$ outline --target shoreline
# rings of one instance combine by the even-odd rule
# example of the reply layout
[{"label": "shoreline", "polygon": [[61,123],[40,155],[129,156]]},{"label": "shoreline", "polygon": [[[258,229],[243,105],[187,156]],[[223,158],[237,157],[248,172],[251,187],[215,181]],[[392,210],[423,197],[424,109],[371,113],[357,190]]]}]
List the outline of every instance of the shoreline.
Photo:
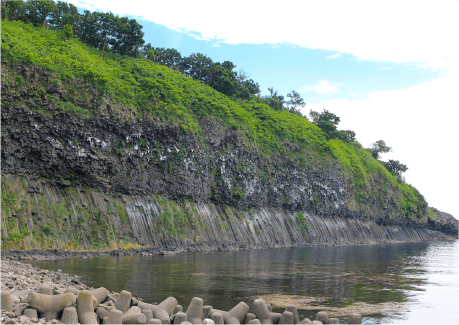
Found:
[{"label": "shoreline", "polygon": [[458,239],[454,238],[449,240],[439,240],[414,242],[410,241],[404,242],[371,242],[362,244],[328,245],[251,245],[228,243],[220,243],[212,244],[204,243],[200,245],[192,245],[181,247],[172,246],[152,247],[146,247],[123,249],[96,251],[89,250],[75,251],[71,251],[64,249],[43,249],[21,250],[1,250],[0,254],[1,260],[27,261],[30,260],[57,260],[75,258],[89,258],[103,256],[119,256],[130,255],[128,256],[139,255],[147,256],[156,255],[170,255],[190,253],[205,253],[229,251],[240,251],[266,249],[305,247],[334,247],[349,246],[382,245],[418,243],[424,243],[457,241]]}]

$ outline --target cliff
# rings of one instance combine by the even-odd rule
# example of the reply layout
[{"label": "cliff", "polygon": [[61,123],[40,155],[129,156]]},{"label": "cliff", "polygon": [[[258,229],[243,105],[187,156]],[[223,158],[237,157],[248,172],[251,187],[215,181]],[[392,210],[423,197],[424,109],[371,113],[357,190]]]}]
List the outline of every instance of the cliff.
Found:
[{"label": "cliff", "polygon": [[3,177],[2,184],[6,196],[2,212],[2,236],[9,236],[9,240],[3,242],[3,249],[12,250],[57,248],[70,250],[81,249],[95,249],[99,250],[142,247],[150,247],[168,251],[206,251],[238,249],[284,247],[306,245],[337,245],[411,242],[454,239],[454,233],[448,234],[450,228],[454,228],[453,224],[449,225],[446,233],[429,229],[428,224],[405,223],[389,225],[381,224],[374,220],[366,220],[336,216],[320,217],[311,213],[271,207],[240,209],[224,205],[218,205],[208,202],[193,203],[186,199],[172,200],[159,195],[109,195],[94,189],[51,186],[45,180],[33,181],[11,175]]},{"label": "cliff", "polygon": [[[428,207],[422,195],[414,188],[397,180],[359,144],[325,139],[320,129],[302,117],[286,112],[278,112],[256,102],[237,102],[172,70],[137,59],[121,57],[122,79],[136,78],[159,92],[150,111],[97,85],[90,79],[72,75],[69,67],[65,75],[59,72],[59,60],[47,63],[46,51],[33,65],[10,47],[2,45],[6,54],[2,54],[2,116],[2,222],[3,248],[25,248],[66,247],[91,249],[114,248],[129,244],[180,247],[200,246],[204,249],[213,249],[224,244],[236,247],[267,247],[312,244],[339,244],[436,240],[458,237],[457,219]],[[2,24],[2,42],[13,44],[10,38],[21,33],[5,34]],[[112,58],[90,58],[102,64],[114,64]],[[30,38],[28,46],[39,46],[28,30],[23,39]],[[83,48],[68,55],[87,54]],[[133,73],[140,69],[142,78]],[[62,48],[70,46],[64,42]]]}]

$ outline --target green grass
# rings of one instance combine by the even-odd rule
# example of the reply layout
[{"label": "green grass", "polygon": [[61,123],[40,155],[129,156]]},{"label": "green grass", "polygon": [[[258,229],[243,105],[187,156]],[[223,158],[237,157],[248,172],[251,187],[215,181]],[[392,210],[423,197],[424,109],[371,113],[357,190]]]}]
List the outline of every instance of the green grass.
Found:
[{"label": "green grass", "polygon": [[[399,215],[417,219],[426,213],[426,201],[416,189],[396,179],[358,143],[345,143],[339,140],[327,141],[323,131],[303,117],[284,110],[275,110],[261,102],[260,97],[247,101],[233,100],[209,87],[178,72],[144,59],[138,59],[100,51],[87,46],[76,39],[63,40],[58,32],[18,22],[1,21],[2,60],[12,64],[20,62],[41,67],[50,72],[53,85],[67,90],[67,94],[54,105],[54,99],[48,96],[49,104],[42,103],[39,113],[45,114],[72,113],[78,118],[96,118],[97,112],[84,108],[91,100],[86,91],[77,88],[71,81],[81,77],[94,89],[99,91],[99,102],[103,94],[119,118],[134,122],[154,117],[177,126],[184,133],[194,134],[198,138],[202,138],[201,117],[211,117],[218,120],[236,133],[238,142],[252,147],[269,162],[276,157],[295,162],[301,169],[311,167],[324,173],[333,170],[338,163],[346,183],[348,209],[355,211],[367,211],[368,202],[379,203],[386,201],[388,195],[392,195],[395,206],[389,207]],[[2,77],[2,87],[9,87],[11,92],[27,86],[38,93],[47,87],[35,84],[33,79],[26,79],[7,70]],[[122,222],[127,223],[125,211],[116,205]],[[234,199],[242,199],[244,194],[234,186]],[[2,105],[16,104],[7,100],[2,97]],[[117,149],[122,154],[122,142]],[[171,163],[169,171],[175,167]],[[2,197],[2,201],[9,200]]]}]

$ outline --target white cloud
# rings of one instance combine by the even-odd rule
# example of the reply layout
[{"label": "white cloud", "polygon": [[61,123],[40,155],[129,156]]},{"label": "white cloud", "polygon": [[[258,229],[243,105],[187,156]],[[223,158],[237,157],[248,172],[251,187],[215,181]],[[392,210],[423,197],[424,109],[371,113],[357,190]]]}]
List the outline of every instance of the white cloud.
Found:
[{"label": "white cloud", "polygon": [[334,94],[338,92],[337,87],[343,84],[336,84],[332,85],[329,81],[325,80],[321,80],[317,85],[313,86],[304,86],[299,88],[297,92],[303,93],[307,91],[314,91],[320,94]]},{"label": "white cloud", "polygon": [[296,8],[285,14],[279,14],[279,6],[270,6],[258,1],[234,0],[229,7],[226,2],[206,0],[196,1],[183,0],[169,1],[157,1],[135,0],[126,1],[94,0],[87,2],[80,0],[69,0],[79,7],[109,11],[122,15],[128,14],[140,17],[179,31],[193,32],[197,36],[204,39],[216,39],[230,44],[249,43],[268,43],[273,44],[288,43],[315,49],[321,49],[351,54],[362,60],[378,60],[396,62],[417,62],[425,67],[443,69],[459,69],[459,47],[457,41],[459,1],[453,0],[444,0],[435,2],[412,0],[389,0],[377,2],[361,0],[337,1],[339,0],[305,1],[287,0],[281,3],[283,8]]},{"label": "white cloud", "polygon": [[374,92],[365,100],[334,99],[318,104],[308,104],[304,109],[304,114],[310,110],[319,111],[326,109],[341,117],[340,129],[349,129],[355,131],[358,140],[365,147],[369,147],[372,142],[382,139],[393,148],[393,152],[384,155],[383,160],[396,159],[407,165],[406,180],[418,189],[426,198],[428,204],[453,215],[459,219],[459,209],[457,205],[457,193],[456,186],[459,182],[459,174],[457,170],[457,141],[459,97],[456,92],[459,84],[459,75],[451,75],[413,86],[408,88],[384,92]]},{"label": "white cloud", "polygon": [[338,53],[334,54],[330,56],[324,57],[327,59],[337,59],[341,57],[341,53]]}]

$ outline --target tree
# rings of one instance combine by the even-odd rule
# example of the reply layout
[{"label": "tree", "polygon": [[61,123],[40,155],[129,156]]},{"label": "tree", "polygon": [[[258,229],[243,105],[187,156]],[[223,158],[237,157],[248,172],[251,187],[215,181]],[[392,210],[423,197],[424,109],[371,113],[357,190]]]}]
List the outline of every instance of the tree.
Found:
[{"label": "tree", "polygon": [[201,75],[202,81],[210,86],[216,90],[228,96],[231,96],[235,94],[237,89],[237,85],[234,73],[230,70],[226,68],[218,63],[214,63],[209,68],[205,68],[201,71]]},{"label": "tree", "polygon": [[284,107],[284,96],[280,95],[279,95],[277,90],[274,90],[272,87],[268,89],[270,93],[271,94],[262,98],[263,103],[264,103],[277,110],[282,110]]},{"label": "tree", "polygon": [[288,110],[294,113],[299,111],[298,107],[303,107],[306,105],[303,99],[298,92],[297,92],[293,90],[291,92],[287,94],[287,97],[290,98],[286,103],[286,108],[287,106]]},{"label": "tree", "polygon": [[45,0],[43,1],[30,1],[26,2],[26,6],[27,14],[26,14],[28,22],[31,22],[34,26],[39,27],[47,25],[48,18],[55,9],[55,3],[51,0]]},{"label": "tree", "polygon": [[73,30],[74,25],[75,25],[78,18],[78,9],[74,5],[59,1],[55,3],[54,10],[50,14],[49,24],[54,28],[59,30],[63,30],[66,25],[71,25]]},{"label": "tree", "polygon": [[236,71],[235,75],[237,86],[237,98],[249,100],[250,99],[252,95],[258,95],[260,92],[260,88],[258,83],[251,79],[248,79],[249,77],[248,73],[241,69],[237,73]]},{"label": "tree", "polygon": [[155,58],[154,62],[155,62],[161,65],[164,65],[172,69],[178,70],[182,60],[182,56],[181,55],[176,49],[168,48],[167,49],[163,47],[162,48],[156,47],[157,48],[153,48],[153,49],[155,53]]},{"label": "tree", "polygon": [[355,132],[350,130],[339,130],[337,134],[337,138],[342,141],[347,142],[354,142],[357,140],[355,139],[356,135]]},{"label": "tree", "polygon": [[26,14],[26,4],[22,1],[5,1],[1,0],[1,13],[2,19],[7,20],[13,21],[14,20],[25,20]]},{"label": "tree", "polygon": [[327,110],[324,110],[320,113],[311,110],[310,115],[312,122],[318,126],[326,135],[327,139],[337,138],[338,134],[337,130],[337,126],[340,122],[340,118]]},{"label": "tree", "polygon": [[208,68],[213,64],[214,64],[211,58],[203,54],[199,53],[192,53],[189,57],[185,57],[181,62],[179,66],[179,70],[184,73],[188,76],[203,82],[205,81],[203,77],[208,73],[203,70]]},{"label": "tree", "polygon": [[375,159],[379,159],[381,153],[386,153],[391,151],[393,149],[392,148],[387,146],[383,140],[379,140],[371,144],[371,147],[367,149],[372,155]]},{"label": "tree", "polygon": [[384,161],[381,162],[388,171],[391,172],[392,175],[401,180],[402,179],[402,175],[400,175],[408,170],[408,167],[397,160],[389,160],[388,162],[384,162]]}]

